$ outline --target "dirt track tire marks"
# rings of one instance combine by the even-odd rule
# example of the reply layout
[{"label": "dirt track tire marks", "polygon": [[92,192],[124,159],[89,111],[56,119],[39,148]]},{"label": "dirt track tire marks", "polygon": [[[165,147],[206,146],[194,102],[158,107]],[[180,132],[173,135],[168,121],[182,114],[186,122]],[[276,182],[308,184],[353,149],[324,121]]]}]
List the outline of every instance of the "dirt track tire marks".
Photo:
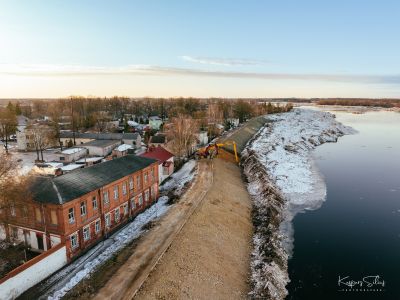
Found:
[{"label": "dirt track tire marks", "polygon": [[135,251],[129,259],[96,295],[94,299],[132,299],[146,280],[163,255],[170,246],[174,239],[179,233],[185,225],[187,221],[207,194],[213,183],[213,162],[208,160],[203,160],[199,162],[198,174],[193,184],[178,203],[171,208],[166,215],[163,216],[156,227],[151,230],[137,247]]}]

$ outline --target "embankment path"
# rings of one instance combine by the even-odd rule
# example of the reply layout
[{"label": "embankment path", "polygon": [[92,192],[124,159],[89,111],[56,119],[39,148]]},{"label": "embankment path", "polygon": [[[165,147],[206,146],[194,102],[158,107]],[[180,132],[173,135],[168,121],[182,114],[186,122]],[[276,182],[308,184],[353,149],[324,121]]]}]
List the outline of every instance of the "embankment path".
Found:
[{"label": "embankment path", "polygon": [[143,238],[128,261],[114,274],[103,288],[96,294],[96,299],[244,299],[249,290],[248,281],[252,231],[251,216],[251,203],[246,189],[241,177],[240,168],[234,164],[218,159],[213,161],[205,160],[200,161],[198,175],[190,188],[179,201]]}]

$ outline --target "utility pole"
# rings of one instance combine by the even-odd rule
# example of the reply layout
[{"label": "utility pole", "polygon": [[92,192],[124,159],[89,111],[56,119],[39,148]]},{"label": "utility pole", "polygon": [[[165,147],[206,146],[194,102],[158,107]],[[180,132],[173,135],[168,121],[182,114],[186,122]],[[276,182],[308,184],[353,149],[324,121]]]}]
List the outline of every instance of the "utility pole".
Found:
[{"label": "utility pole", "polygon": [[73,99],[71,96],[71,110],[72,126],[73,138],[73,142],[74,146],[76,145],[75,134],[75,127],[74,114],[74,110]]}]

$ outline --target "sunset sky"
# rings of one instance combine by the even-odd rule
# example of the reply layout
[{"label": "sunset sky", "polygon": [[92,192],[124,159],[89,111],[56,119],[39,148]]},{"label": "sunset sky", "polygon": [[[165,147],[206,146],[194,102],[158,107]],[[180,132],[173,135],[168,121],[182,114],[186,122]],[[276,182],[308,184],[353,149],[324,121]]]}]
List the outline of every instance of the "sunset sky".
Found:
[{"label": "sunset sky", "polygon": [[400,1],[394,1],[209,1],[72,1],[12,1],[0,0],[0,98],[43,97],[62,97],[71,95],[122,96],[271,97],[400,97]]}]

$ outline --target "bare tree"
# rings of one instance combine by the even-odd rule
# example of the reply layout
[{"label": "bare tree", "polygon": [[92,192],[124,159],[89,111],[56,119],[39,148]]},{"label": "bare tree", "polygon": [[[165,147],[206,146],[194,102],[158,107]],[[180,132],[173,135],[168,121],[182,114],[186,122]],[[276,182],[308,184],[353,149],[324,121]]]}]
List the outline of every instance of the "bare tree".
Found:
[{"label": "bare tree", "polygon": [[43,154],[43,150],[47,147],[51,145],[54,139],[54,134],[53,136],[51,130],[49,127],[41,125],[35,125],[30,128],[31,135],[31,139],[33,143],[36,150],[37,156],[37,160],[39,161],[40,160],[39,156],[39,152],[41,157],[41,161],[44,161]]},{"label": "bare tree", "polygon": [[15,217],[17,209],[22,209],[26,208],[27,193],[25,189],[27,185],[27,178],[23,177],[18,177],[17,170],[18,165],[16,161],[8,154],[0,154],[0,225],[4,226],[6,233],[7,240],[10,236],[8,229],[8,225],[10,221],[10,218]]},{"label": "bare tree", "polygon": [[0,135],[3,140],[4,140],[6,153],[8,153],[8,144],[9,138],[11,134],[15,133],[17,125],[17,120],[16,116],[14,112],[8,109],[3,109],[5,110],[0,111]]},{"label": "bare tree", "polygon": [[195,144],[196,138],[196,134],[199,130],[198,122],[189,116],[181,115],[177,115],[179,116],[173,119],[171,128],[168,134],[169,138],[173,140],[172,145],[173,150],[175,154],[181,157],[188,156],[192,153],[193,147],[194,142]]},{"label": "bare tree", "polygon": [[110,118],[107,112],[101,111],[94,113],[93,116],[96,126],[95,124],[96,129],[99,133],[104,132],[107,128],[107,124],[110,120]]}]

